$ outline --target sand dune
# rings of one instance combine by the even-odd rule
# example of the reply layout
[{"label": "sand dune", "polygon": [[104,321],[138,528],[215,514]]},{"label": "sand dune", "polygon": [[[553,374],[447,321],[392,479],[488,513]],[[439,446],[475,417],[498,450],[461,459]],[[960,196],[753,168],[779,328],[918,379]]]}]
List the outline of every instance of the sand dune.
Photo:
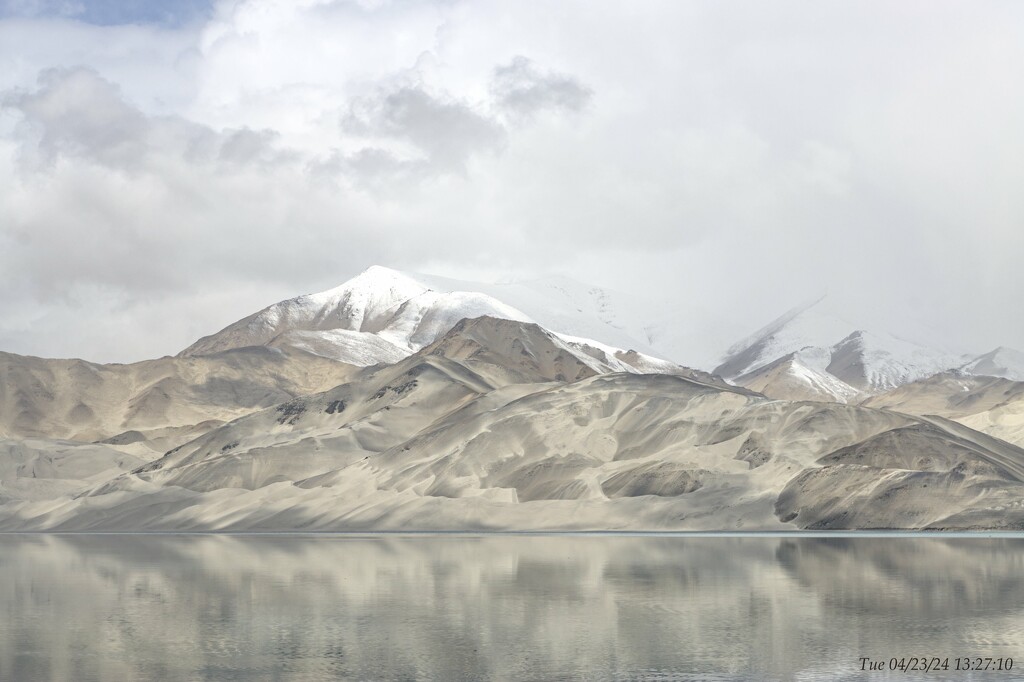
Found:
[{"label": "sand dune", "polygon": [[11,438],[39,437],[89,441],[108,440],[109,445],[126,446],[154,439],[149,453],[158,454],[170,444],[192,439],[202,431],[258,409],[274,405],[295,396],[318,391],[342,382],[354,372],[352,367],[306,353],[252,347],[202,358],[164,358],[125,365],[100,365],[80,360],[54,360],[0,353],[0,436]]},{"label": "sand dune", "polygon": [[948,372],[911,383],[864,401],[863,405],[897,410],[918,415],[935,415],[947,417],[974,429],[1017,445],[1024,445],[1024,382],[989,376],[973,376],[959,372]]},{"label": "sand dune", "polygon": [[701,373],[651,374],[613,372],[536,325],[488,317],[461,322],[442,338],[397,363],[358,370],[345,383],[236,418],[128,472],[119,471],[72,496],[14,500],[0,507],[0,528],[91,529],[745,529],[797,528],[1023,526],[1024,512],[1016,501],[1024,490],[1024,450],[946,420],[846,404],[774,400]]},{"label": "sand dune", "polygon": [[0,440],[0,504],[18,501],[50,500],[73,494],[140,466],[145,460],[103,445],[38,439]]}]

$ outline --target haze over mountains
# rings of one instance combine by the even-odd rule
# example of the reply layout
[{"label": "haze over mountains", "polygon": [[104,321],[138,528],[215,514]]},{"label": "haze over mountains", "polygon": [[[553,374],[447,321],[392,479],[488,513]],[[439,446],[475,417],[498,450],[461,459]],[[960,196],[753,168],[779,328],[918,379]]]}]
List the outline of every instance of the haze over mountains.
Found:
[{"label": "haze over mountains", "polygon": [[648,303],[564,279],[481,285],[373,267],[337,288],[276,303],[194,343],[175,357],[117,366],[0,354],[0,529],[543,529],[974,528],[1024,528],[1024,364],[1020,353],[1003,348],[979,355],[964,354],[849,323],[827,298],[792,310],[727,350],[711,373],[690,368],[678,353],[694,330]]}]

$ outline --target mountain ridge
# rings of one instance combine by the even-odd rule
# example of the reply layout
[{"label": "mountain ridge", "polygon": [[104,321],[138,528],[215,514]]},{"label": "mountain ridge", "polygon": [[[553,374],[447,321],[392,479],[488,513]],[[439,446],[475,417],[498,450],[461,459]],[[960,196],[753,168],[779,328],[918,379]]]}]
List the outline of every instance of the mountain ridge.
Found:
[{"label": "mountain ridge", "polygon": [[[340,287],[276,303],[196,342],[176,357],[116,367],[0,354],[0,530],[770,530],[812,528],[1024,528],[1024,416],[1024,382],[970,375],[965,368],[915,379],[942,353],[883,333],[864,331],[817,307],[823,299],[792,310],[733,347],[734,386],[720,377],[609,342],[648,327],[617,323],[627,319],[612,298],[560,279],[505,289],[529,304],[530,314],[489,294],[373,267]],[[957,357],[958,367],[1012,369],[1013,355],[999,348],[976,359]],[[533,318],[577,320],[557,332]],[[608,328],[610,336],[597,339],[577,333]],[[547,294],[558,297],[547,314],[542,308]]]},{"label": "mountain ridge", "polygon": [[778,393],[778,397],[789,397],[802,391],[842,402],[885,391],[963,364],[964,358],[941,348],[932,348],[883,332],[868,331],[864,326],[849,321],[835,311],[835,304],[823,296],[788,311],[757,331],[730,346],[712,372],[745,385],[759,382],[767,387],[764,373],[782,358],[793,357],[798,367],[787,375],[786,388]]}]

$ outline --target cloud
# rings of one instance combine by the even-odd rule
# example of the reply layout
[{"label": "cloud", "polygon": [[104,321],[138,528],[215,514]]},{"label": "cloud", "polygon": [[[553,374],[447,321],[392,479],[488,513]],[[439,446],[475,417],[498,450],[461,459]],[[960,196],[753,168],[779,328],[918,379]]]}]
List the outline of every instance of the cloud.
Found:
[{"label": "cloud", "polygon": [[507,64],[499,66],[494,70],[494,78],[491,85],[492,94],[498,107],[513,120],[529,119],[544,111],[579,113],[591,102],[594,92],[570,75],[541,70],[532,60],[520,55]]},{"label": "cloud", "polygon": [[568,0],[555,10],[541,2],[349,2],[233,0],[186,24],[95,25],[51,11],[0,16],[0,349],[125,361],[170,352],[274,300],[335,285],[372,263],[452,273],[559,272],[597,283],[664,297],[701,327],[703,306],[750,332],[815,291],[848,290],[857,304],[885,310],[896,322],[909,311],[974,347],[1024,346],[1024,317],[1010,315],[1024,286],[1021,236],[1024,172],[1024,96],[1008,85],[1024,79],[1024,48],[1014,31],[1024,11],[1012,3],[987,2],[969,11],[957,3],[778,4],[654,3],[637,10],[612,2]]},{"label": "cloud", "polygon": [[6,96],[3,105],[20,113],[28,134],[37,138],[34,143],[25,145],[26,152],[39,152],[37,162],[53,164],[59,156],[77,156],[115,167],[138,166],[148,151],[147,139],[151,131],[150,122],[138,111],[124,102],[116,85],[105,80],[91,69],[49,69],[40,74],[37,91]]},{"label": "cloud", "polygon": [[305,184],[304,159],[290,150],[277,147],[275,132],[244,129],[218,130],[176,116],[149,115],[125,100],[118,87],[88,68],[49,70],[41,74],[36,90],[10,93],[3,98],[5,110],[20,115],[13,144],[5,145],[10,190],[0,203],[5,235],[13,240],[1,259],[7,287],[17,280],[21,290],[37,303],[75,300],[80,291],[104,290],[104,296],[130,303],[185,286],[201,271],[208,281],[268,259],[249,250],[264,251],[271,240],[265,231],[281,228],[280,208],[289,190]]},{"label": "cloud", "polygon": [[78,160],[128,172],[162,173],[169,158],[194,164],[276,162],[290,157],[288,151],[276,151],[273,145],[278,136],[273,131],[244,129],[219,131],[189,121],[179,116],[158,116],[148,115],[124,99],[119,87],[90,68],[50,69],[41,72],[36,90],[9,92],[0,102],[3,107],[20,115],[22,161],[36,170],[55,165],[60,160]]},{"label": "cloud", "polygon": [[[467,103],[446,95],[432,95],[420,86],[405,85],[355,100],[342,120],[342,130],[356,135],[382,138],[410,144],[413,149],[413,160],[440,171],[464,170],[467,159],[476,154],[498,152],[505,143],[506,133],[502,126]],[[360,151],[361,161],[372,163],[379,161],[380,150],[365,149]]]}]

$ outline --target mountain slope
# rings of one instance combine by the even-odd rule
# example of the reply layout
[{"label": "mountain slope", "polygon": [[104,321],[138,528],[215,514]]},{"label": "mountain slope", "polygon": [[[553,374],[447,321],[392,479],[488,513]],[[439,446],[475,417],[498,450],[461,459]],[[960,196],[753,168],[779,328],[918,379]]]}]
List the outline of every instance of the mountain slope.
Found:
[{"label": "mountain slope", "polygon": [[828,364],[830,356],[822,353],[821,349],[807,348],[789,354],[733,379],[736,384],[778,399],[793,400],[806,400],[849,403],[855,402],[862,392],[825,371],[824,366]]},{"label": "mountain slope", "polygon": [[[258,487],[270,480],[297,480],[323,472],[326,452],[342,448],[345,463],[390,448],[424,429],[451,412],[458,412],[459,419],[466,418],[465,402],[492,393],[485,403],[492,410],[501,400],[512,400],[551,384],[577,381],[618,370],[576,350],[535,324],[484,317],[460,322],[441,339],[394,365],[364,369],[349,382],[322,393],[301,397],[224,426],[169,453],[143,471],[177,471],[172,478],[157,476],[162,484],[205,490],[220,487]],[[712,376],[706,378],[720,389],[734,390]],[[702,373],[678,368],[680,374],[702,378]],[[216,473],[208,465],[216,460]],[[184,467],[192,472],[181,476]]]},{"label": "mountain slope", "polygon": [[25,439],[21,440],[0,440],[0,505],[16,501],[51,500],[67,495],[73,495],[141,465],[146,461],[103,444],[86,444],[58,440]]},{"label": "mountain slope", "polygon": [[[14,507],[19,523],[68,530],[126,526],[159,529],[543,529],[670,529],[912,527],[958,527],[960,517],[971,527],[1024,527],[1020,479],[1024,450],[991,450],[984,442],[896,414],[837,404],[772,402],[671,376],[611,374],[519,394],[508,387],[473,396],[474,389],[462,382],[444,382],[436,364],[421,372],[425,392],[389,402],[386,409],[347,416],[341,430],[328,428],[330,402],[318,401],[293,427],[311,419],[285,441],[267,433],[271,412],[240,419],[203,438],[204,446],[183,459],[165,458],[158,470],[150,467],[95,489],[91,495],[63,502],[21,503]],[[404,428],[420,418],[429,425],[412,434]]]},{"label": "mountain slope", "polygon": [[135,454],[160,452],[220,423],[305,393],[317,391],[344,381],[355,369],[305,352],[252,348],[193,358],[164,358],[125,365],[101,365],[78,360],[54,360],[0,353],[0,436],[11,438],[43,438],[88,441],[105,440],[118,447],[148,442],[154,449],[136,446]]},{"label": "mountain slope", "polygon": [[1024,506],[1019,497],[1024,488],[1024,450],[938,418],[928,418],[907,426],[881,433],[858,443],[837,450],[817,460],[821,467],[807,469],[791,480],[779,496],[775,508],[780,517],[810,529],[889,528],[902,524],[924,528],[1019,528],[1024,520]]},{"label": "mountain slope", "polygon": [[991,376],[973,376],[957,371],[937,374],[929,378],[910,383],[888,392],[870,398],[862,404],[873,407],[891,409],[918,415],[939,415],[1014,444],[1024,445],[1024,383]]}]

